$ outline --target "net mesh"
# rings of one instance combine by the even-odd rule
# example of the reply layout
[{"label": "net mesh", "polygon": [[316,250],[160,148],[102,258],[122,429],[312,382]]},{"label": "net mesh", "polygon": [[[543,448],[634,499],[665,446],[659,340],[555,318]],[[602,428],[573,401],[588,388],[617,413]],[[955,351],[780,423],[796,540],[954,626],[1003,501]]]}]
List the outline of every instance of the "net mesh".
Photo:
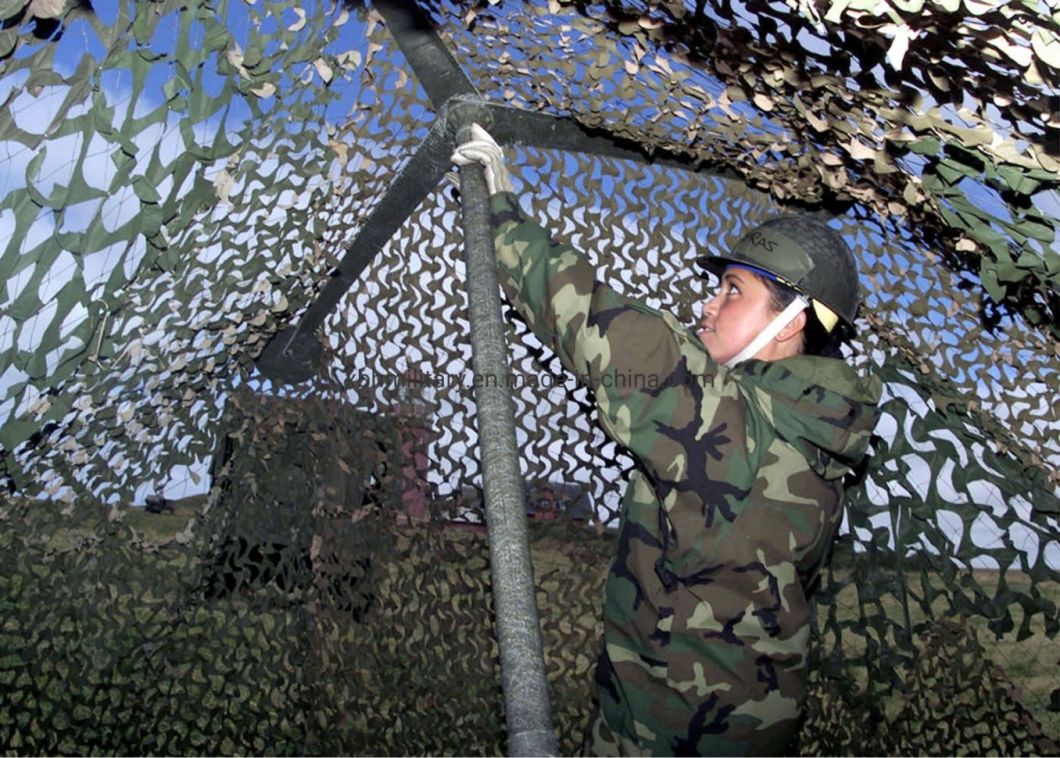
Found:
[{"label": "net mesh", "polygon": [[[492,630],[458,198],[444,183],[420,201],[323,324],[323,370],[299,386],[276,386],[253,366],[269,336],[299,320],[440,116],[374,7],[190,2],[0,2],[0,454],[6,494],[1,497],[0,743],[13,752],[499,753],[504,739],[497,656]],[[1056,644],[1060,437],[1056,432],[1058,213],[1056,86],[1060,57],[1055,8],[970,3],[551,2],[420,2],[475,87],[490,101],[564,117],[654,151],[688,158],[688,169],[524,146],[508,149],[517,191],[528,213],[587,254],[610,285],[691,322],[710,285],[693,274],[696,256],[721,252],[758,221],[792,207],[824,213],[852,244],[863,272],[864,304],[850,358],[885,380],[885,403],[868,472],[848,497],[847,521],[818,598],[814,680],[803,752],[1056,752],[1060,707]],[[513,314],[507,313],[515,402],[554,715],[564,752],[576,751],[585,727],[610,540],[631,458],[602,434],[589,396]]]}]

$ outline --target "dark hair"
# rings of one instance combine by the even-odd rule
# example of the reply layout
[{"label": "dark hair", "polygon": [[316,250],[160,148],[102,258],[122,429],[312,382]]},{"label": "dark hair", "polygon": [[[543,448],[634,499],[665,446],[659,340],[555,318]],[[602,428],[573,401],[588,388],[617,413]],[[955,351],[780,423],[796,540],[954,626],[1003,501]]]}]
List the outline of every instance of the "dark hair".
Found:
[{"label": "dark hair", "polygon": [[[809,355],[838,358],[842,357],[841,347],[845,331],[841,323],[830,332],[826,331],[811,308],[807,310],[807,319],[803,334],[802,353]],[[780,312],[793,302],[797,294],[793,289],[765,276],[758,276],[766,286],[771,297],[771,306],[775,311]]]}]

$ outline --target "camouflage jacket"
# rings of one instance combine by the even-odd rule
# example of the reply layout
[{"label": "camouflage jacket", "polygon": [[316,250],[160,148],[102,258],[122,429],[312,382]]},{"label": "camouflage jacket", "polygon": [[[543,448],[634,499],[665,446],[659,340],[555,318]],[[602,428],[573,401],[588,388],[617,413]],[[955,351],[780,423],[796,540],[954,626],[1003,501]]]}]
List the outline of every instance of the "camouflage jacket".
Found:
[{"label": "camouflage jacket", "polygon": [[881,384],[875,377],[861,378],[844,361],[806,356],[771,362],[751,360],[729,370],[714,362],[693,332],[669,314],[654,310],[596,281],[593,268],[581,254],[551,240],[547,231],[522,216],[513,194],[497,194],[491,199],[498,270],[505,292],[538,337],[558,354],[565,366],[594,390],[601,425],[639,461],[622,502],[620,538],[605,587],[604,644],[594,683],[605,723],[617,735],[650,754],[761,754],[785,750],[796,729],[805,695],[810,593],[841,518],[842,477],[864,457],[876,419]]}]

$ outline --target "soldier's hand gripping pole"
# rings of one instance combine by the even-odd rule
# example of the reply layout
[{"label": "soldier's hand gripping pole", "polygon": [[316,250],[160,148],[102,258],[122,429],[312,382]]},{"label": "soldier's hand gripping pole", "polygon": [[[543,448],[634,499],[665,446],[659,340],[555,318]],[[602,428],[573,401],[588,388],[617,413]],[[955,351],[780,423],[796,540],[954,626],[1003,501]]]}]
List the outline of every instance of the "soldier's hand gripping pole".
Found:
[{"label": "soldier's hand gripping pole", "polygon": [[[501,662],[509,756],[555,755],[558,748],[551,724],[550,706],[529,549],[523,486],[516,444],[508,362],[489,214],[489,196],[504,168],[498,146],[498,161],[457,158],[464,232],[474,372],[482,380],[475,382],[479,443],[485,491],[486,519],[490,545],[492,589]],[[486,133],[471,120],[488,114],[470,109],[462,113],[449,111],[458,145],[479,144]]]}]

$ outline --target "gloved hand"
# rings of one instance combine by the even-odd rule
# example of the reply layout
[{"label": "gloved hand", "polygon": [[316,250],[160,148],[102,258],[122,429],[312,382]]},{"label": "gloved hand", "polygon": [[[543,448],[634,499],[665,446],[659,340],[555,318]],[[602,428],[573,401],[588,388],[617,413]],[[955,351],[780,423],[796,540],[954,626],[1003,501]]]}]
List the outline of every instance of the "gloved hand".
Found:
[{"label": "gloved hand", "polygon": [[488,132],[476,123],[471,126],[471,140],[457,146],[452,156],[452,161],[459,166],[465,166],[477,163],[483,165],[488,191],[491,196],[503,192],[511,192],[513,188],[509,172],[506,165],[502,149]]}]

